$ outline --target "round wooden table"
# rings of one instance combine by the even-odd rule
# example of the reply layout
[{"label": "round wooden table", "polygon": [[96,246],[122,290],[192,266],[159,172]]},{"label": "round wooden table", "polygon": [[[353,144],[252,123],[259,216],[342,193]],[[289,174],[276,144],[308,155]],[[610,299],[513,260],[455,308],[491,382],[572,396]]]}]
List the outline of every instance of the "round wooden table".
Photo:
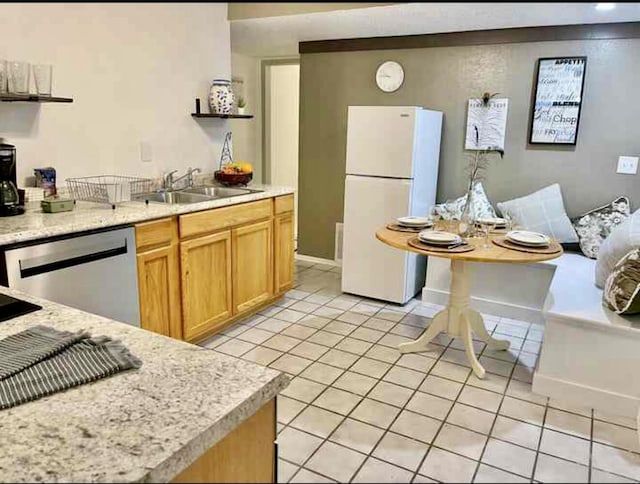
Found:
[{"label": "round wooden table", "polygon": [[384,228],[376,231],[376,239],[392,247],[432,257],[441,257],[451,259],[451,274],[450,297],[447,307],[435,315],[432,322],[420,337],[412,342],[399,344],[400,353],[406,353],[426,351],[429,343],[441,332],[445,332],[451,337],[459,337],[463,339],[466,355],[477,378],[484,378],[485,371],[475,355],[472,342],[472,332],[491,348],[499,350],[508,350],[510,341],[493,339],[485,327],[481,314],[470,307],[470,288],[468,268],[468,262],[517,263],[531,263],[553,259],[563,254],[560,244],[553,240],[552,245],[557,246],[558,251],[552,254],[547,254],[526,252],[500,247],[492,243],[490,248],[483,247],[485,238],[468,238],[467,241],[474,246],[474,250],[468,252],[452,253],[433,251],[413,247],[408,244],[409,240],[416,237],[416,233],[397,232]]}]

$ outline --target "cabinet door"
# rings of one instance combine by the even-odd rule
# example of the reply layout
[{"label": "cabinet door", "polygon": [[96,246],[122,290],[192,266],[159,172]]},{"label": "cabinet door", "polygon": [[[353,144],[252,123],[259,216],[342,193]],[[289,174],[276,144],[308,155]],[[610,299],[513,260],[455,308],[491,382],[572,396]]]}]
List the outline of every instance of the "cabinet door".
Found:
[{"label": "cabinet door", "polygon": [[182,282],[183,327],[185,340],[189,340],[199,336],[213,329],[232,316],[231,260],[231,231],[227,230],[223,232],[198,238],[180,243]]},{"label": "cabinet door", "polygon": [[233,300],[236,313],[241,313],[269,299],[273,292],[272,253],[272,221],[268,220],[237,228],[232,230],[233,244]]},{"label": "cabinet door", "polygon": [[293,284],[294,272],[294,222],[293,213],[289,212],[276,216],[274,220],[274,246],[275,256],[274,261],[275,293],[281,293],[291,288]]},{"label": "cabinet door", "polygon": [[141,323],[142,328],[168,336],[181,339],[181,321],[179,289],[180,285],[178,265],[178,249],[176,243],[167,246],[144,252],[137,255],[138,280]]}]

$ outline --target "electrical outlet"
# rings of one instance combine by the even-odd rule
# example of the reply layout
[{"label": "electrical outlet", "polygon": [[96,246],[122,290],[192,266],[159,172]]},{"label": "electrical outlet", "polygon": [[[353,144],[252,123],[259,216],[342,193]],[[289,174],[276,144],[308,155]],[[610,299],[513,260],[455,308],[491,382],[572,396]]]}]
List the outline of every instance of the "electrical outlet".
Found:
[{"label": "electrical outlet", "polygon": [[620,156],[618,160],[617,173],[622,174],[637,174],[638,162],[639,158],[630,156]]},{"label": "electrical outlet", "polygon": [[142,162],[151,162],[152,160],[152,149],[151,144],[147,141],[141,141],[140,144],[140,157]]}]

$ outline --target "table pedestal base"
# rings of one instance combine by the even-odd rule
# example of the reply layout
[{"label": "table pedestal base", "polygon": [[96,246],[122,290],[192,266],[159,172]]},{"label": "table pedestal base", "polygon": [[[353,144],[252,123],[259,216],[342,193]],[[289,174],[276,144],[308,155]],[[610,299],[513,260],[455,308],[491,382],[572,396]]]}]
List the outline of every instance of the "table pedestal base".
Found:
[{"label": "table pedestal base", "polygon": [[459,337],[463,340],[466,354],[475,375],[479,378],[484,378],[485,370],[479,362],[475,354],[472,341],[472,333],[491,348],[499,350],[507,350],[511,342],[504,340],[497,340],[491,337],[484,325],[482,315],[469,307],[470,299],[468,265],[462,260],[451,260],[451,269],[450,301],[447,307],[435,315],[430,325],[418,339],[412,342],[400,344],[398,348],[401,353],[409,353],[426,351],[430,342],[441,332],[445,332],[451,337]]}]

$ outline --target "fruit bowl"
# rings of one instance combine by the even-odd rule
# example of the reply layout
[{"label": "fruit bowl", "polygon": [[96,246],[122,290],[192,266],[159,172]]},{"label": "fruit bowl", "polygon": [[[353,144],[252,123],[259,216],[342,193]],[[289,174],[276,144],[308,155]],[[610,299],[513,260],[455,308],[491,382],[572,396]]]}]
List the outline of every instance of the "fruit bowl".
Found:
[{"label": "fruit bowl", "polygon": [[214,172],[214,176],[215,180],[226,186],[233,186],[242,185],[246,186],[253,178],[253,173],[226,173],[220,170]]}]

